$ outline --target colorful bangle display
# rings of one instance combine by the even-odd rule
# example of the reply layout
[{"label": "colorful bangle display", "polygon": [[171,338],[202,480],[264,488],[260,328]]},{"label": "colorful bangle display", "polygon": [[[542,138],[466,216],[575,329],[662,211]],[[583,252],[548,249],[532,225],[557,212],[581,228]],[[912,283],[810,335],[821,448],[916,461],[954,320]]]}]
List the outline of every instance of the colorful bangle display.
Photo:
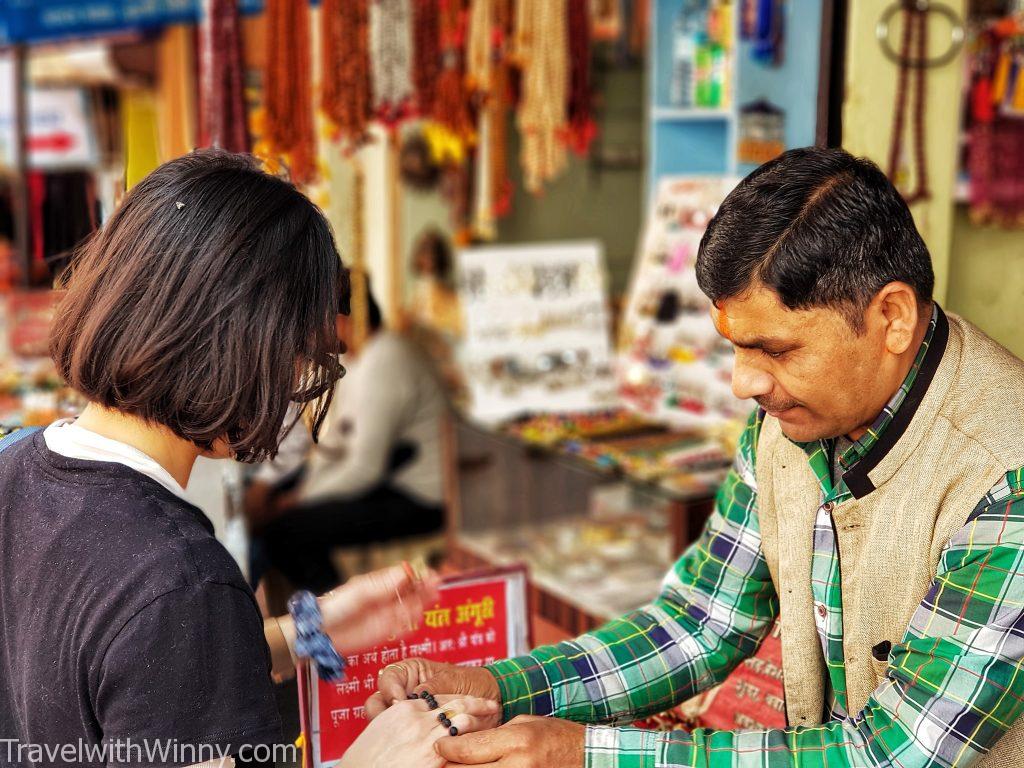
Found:
[{"label": "colorful bangle display", "polygon": [[298,591],[288,600],[288,610],[294,621],[296,631],[295,652],[297,656],[310,659],[316,663],[320,678],[328,682],[335,682],[345,677],[345,662],[322,629],[322,615],[316,598],[310,591]]}]

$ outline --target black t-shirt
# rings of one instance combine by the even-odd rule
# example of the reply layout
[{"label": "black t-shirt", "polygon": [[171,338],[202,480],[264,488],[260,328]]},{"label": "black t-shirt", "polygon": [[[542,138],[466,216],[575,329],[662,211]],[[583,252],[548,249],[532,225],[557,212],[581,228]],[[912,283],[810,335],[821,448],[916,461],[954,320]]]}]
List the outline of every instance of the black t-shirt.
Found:
[{"label": "black t-shirt", "polygon": [[260,611],[236,564],[214,537],[212,525],[202,512],[149,478],[123,465],[66,458],[49,450],[40,431],[0,453],[0,766],[125,764],[186,765],[211,758],[210,748],[235,754],[246,745],[278,743],[281,735]]}]

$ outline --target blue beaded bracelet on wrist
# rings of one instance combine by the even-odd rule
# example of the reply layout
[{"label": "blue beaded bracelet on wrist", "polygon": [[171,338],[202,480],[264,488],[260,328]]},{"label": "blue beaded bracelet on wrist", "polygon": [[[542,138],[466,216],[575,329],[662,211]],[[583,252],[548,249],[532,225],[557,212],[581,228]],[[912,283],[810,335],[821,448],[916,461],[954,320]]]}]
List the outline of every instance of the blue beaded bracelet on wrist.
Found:
[{"label": "blue beaded bracelet on wrist", "polygon": [[294,622],[296,631],[295,652],[297,656],[310,659],[316,663],[319,677],[328,682],[337,682],[345,677],[345,662],[322,629],[322,616],[317,598],[310,591],[298,591],[288,600],[288,610]]}]

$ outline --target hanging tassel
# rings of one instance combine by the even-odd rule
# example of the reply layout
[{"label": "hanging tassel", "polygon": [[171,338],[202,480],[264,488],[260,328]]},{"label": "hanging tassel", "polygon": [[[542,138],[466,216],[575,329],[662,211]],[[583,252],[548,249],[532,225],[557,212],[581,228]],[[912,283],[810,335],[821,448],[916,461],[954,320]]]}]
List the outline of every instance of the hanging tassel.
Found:
[{"label": "hanging tassel", "polygon": [[313,122],[312,85],[308,3],[291,0],[268,0],[266,5],[267,43],[267,62],[264,80],[266,119],[266,139],[272,152],[285,157],[290,170],[291,179],[298,184],[308,184],[315,180],[316,172],[315,160],[316,142]]}]

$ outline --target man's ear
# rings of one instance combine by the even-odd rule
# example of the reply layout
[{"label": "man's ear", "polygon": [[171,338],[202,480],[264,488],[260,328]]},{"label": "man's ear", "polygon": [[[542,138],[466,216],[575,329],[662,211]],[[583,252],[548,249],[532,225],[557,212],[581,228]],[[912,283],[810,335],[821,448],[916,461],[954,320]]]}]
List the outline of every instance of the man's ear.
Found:
[{"label": "man's ear", "polygon": [[896,355],[903,354],[911,346],[921,316],[916,291],[906,283],[895,281],[883,287],[873,299],[869,308],[869,315],[873,315],[881,327],[888,351]]}]

